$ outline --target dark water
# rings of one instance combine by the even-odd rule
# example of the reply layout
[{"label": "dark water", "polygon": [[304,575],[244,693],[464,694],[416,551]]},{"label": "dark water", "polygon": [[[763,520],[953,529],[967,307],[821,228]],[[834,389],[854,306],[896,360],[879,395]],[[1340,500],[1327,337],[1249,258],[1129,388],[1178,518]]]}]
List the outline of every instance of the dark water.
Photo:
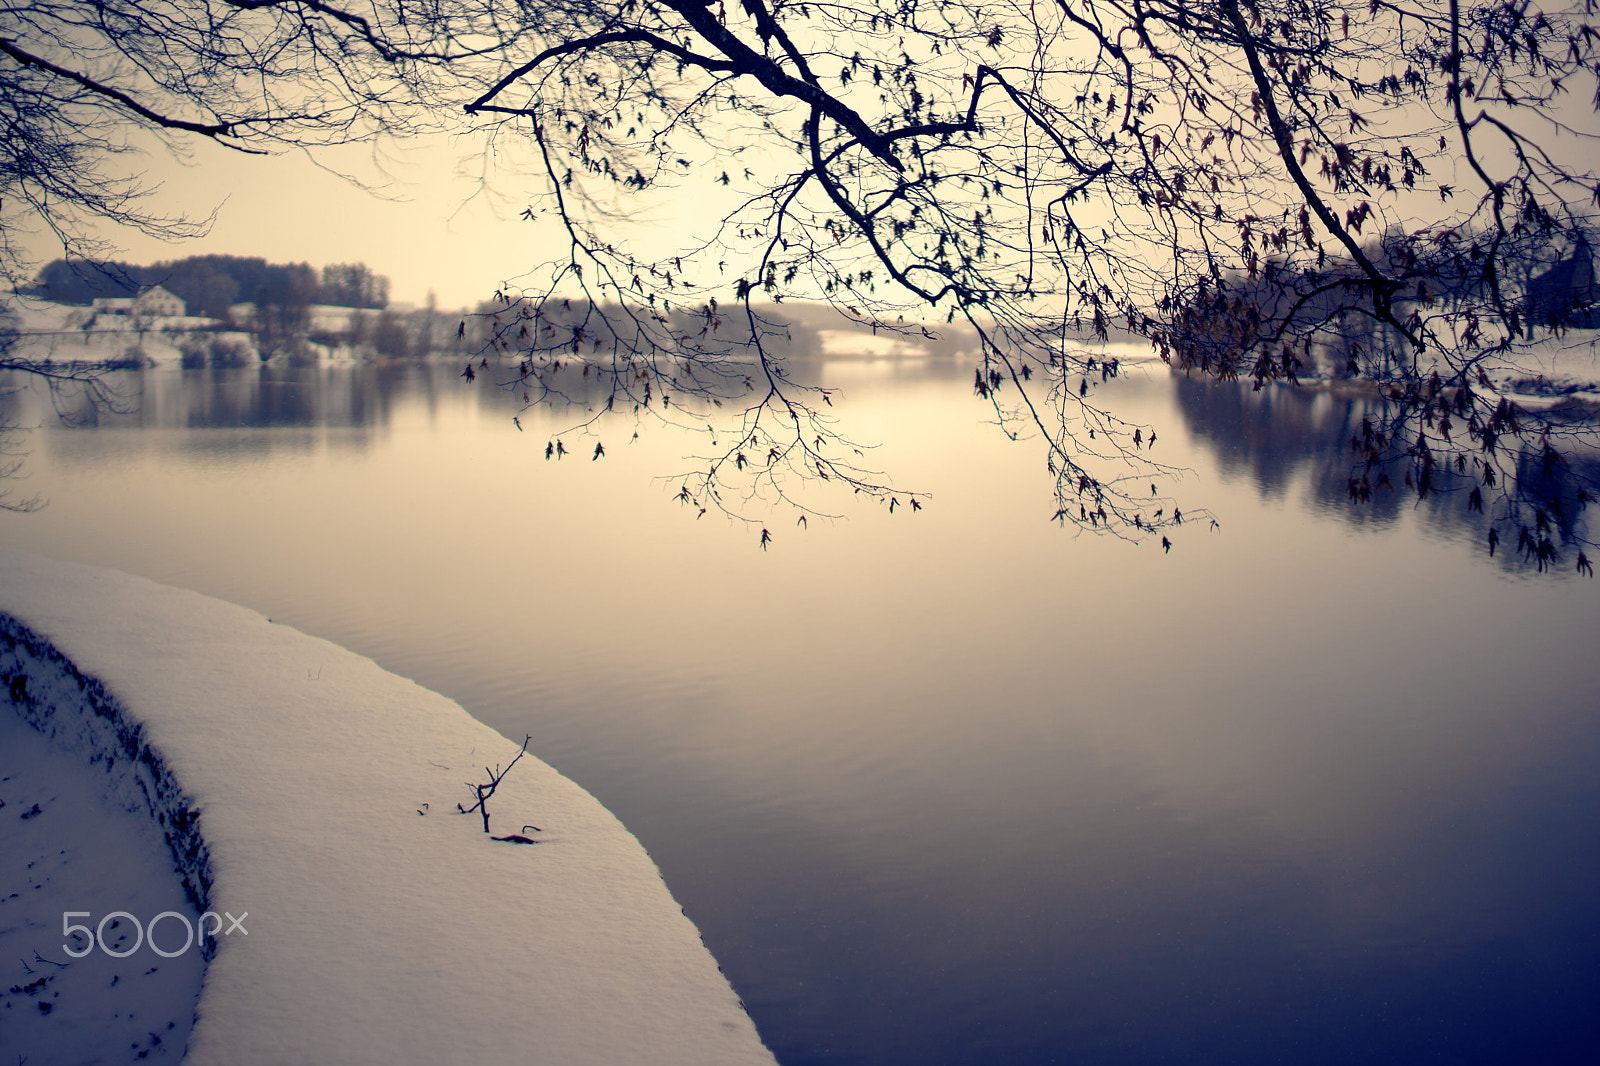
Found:
[{"label": "dark water", "polygon": [[590,789],[643,840],[783,1064],[1600,1062],[1600,595],[1591,581],[1487,560],[1459,497],[1348,508],[1341,451],[1362,402],[1309,391],[1252,393],[1149,376],[1119,385],[1119,414],[1157,426],[1164,460],[1193,470],[1177,494],[1185,511],[1209,506],[1222,528],[1184,527],[1171,550],[1074,535],[1050,524],[1049,481],[1039,452],[995,432],[960,366],[835,362],[812,369],[842,391],[841,418],[898,484],[935,493],[921,514],[835,502],[846,519],[799,528],[788,513],[763,517],[776,539],[763,553],[755,526],[684,511],[671,498],[698,442],[650,428],[606,431],[607,459],[545,462],[544,443],[571,418],[532,412],[517,432],[506,397],[456,381],[453,369],[144,373],[125,413],[33,435],[29,487],[52,498],[44,513],[0,517],[3,543],[122,568],[247,604],[444,692]]}]

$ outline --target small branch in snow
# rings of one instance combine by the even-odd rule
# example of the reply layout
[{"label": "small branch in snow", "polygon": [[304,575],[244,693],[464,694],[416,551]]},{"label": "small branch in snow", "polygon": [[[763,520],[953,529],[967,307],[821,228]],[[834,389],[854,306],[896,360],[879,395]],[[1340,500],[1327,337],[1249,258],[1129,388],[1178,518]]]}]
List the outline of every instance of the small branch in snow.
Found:
[{"label": "small branch in snow", "polygon": [[465,808],[458,804],[458,810],[467,815],[476,811],[481,814],[485,834],[490,833],[489,822],[490,816],[485,803],[494,793],[500,782],[521,757],[525,754],[527,745],[531,740],[531,735],[526,735],[519,754],[502,771],[498,766],[492,771],[485,767],[485,774],[489,776],[489,782],[481,784],[467,783],[467,787],[473,789],[477,797],[477,801],[472,808]]}]

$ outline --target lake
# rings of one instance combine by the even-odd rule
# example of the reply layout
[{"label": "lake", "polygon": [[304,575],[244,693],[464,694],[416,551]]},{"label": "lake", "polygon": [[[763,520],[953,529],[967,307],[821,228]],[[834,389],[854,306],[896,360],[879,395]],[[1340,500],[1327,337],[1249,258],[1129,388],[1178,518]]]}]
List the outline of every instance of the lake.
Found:
[{"label": "lake", "polygon": [[552,462],[544,446],[575,419],[563,411],[526,411],[451,364],[142,372],[121,378],[125,410],[64,422],[36,388],[3,401],[12,415],[38,423],[20,490],[49,497],[39,514],[0,514],[0,544],[122,569],[247,605],[448,695],[591,791],[641,838],[782,1064],[1577,1063],[1600,1060],[1600,591],[1565,564],[1551,575],[1487,556],[1459,495],[1419,508],[1390,496],[1355,510],[1344,500],[1345,442],[1360,401],[1311,390],[1248,390],[1171,379],[1158,364],[1105,386],[1121,416],[1159,429],[1158,458],[1191,471],[1175,491],[1183,510],[1216,515],[1174,531],[1172,552],[1054,526],[1052,484],[1037,443],[1007,441],[971,388],[971,366],[942,360],[833,360],[805,370],[838,392],[835,415],[897,485],[933,494],[920,513],[809,491],[837,522],[759,511],[755,525],[683,507],[672,498],[702,439],[620,420]]}]

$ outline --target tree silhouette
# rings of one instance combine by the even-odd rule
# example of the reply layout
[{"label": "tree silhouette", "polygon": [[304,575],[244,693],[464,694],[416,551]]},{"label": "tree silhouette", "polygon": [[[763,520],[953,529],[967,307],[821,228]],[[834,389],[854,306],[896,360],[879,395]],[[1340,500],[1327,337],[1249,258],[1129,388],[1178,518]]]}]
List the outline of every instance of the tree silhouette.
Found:
[{"label": "tree silhouette", "polygon": [[[74,210],[109,215],[119,202],[93,196],[113,121],[260,150],[474,122],[545,175],[527,215],[549,210],[565,229],[567,245],[523,293],[502,292],[474,329],[528,403],[580,399],[580,423],[616,412],[710,422],[716,446],[681,487],[687,503],[718,506],[730,488],[790,498],[789,483],[825,481],[893,503],[900,495],[863,465],[829,416],[829,393],[786,372],[775,303],[822,297],[859,328],[913,337],[959,326],[972,336],[973,387],[1010,433],[1036,436],[1056,477],[1057,519],[1122,535],[1151,536],[1149,483],[1171,474],[1100,393],[1120,364],[1082,341],[1134,335],[1183,372],[1268,384],[1299,379],[1343,347],[1342,372],[1381,379],[1393,421],[1354,449],[1361,472],[1402,463],[1419,497],[1434,491],[1445,464],[1472,473],[1509,530],[1532,530],[1518,503],[1525,453],[1540,467],[1593,440],[1592,424],[1557,427],[1502,395],[1532,344],[1588,319],[1593,284],[1530,294],[1532,246],[1574,260],[1600,184],[1590,167],[1597,58],[1590,7],[1453,0],[1058,0],[1054,3],[766,0],[559,0],[340,7],[315,0],[135,5],[118,1],[9,8],[0,105],[64,157],[51,173]],[[665,254],[643,248],[631,223],[636,210],[678,190],[695,197],[695,242]],[[27,205],[53,219],[50,197],[35,192]],[[34,180],[13,162],[6,191]],[[72,166],[86,176],[73,201]]]}]

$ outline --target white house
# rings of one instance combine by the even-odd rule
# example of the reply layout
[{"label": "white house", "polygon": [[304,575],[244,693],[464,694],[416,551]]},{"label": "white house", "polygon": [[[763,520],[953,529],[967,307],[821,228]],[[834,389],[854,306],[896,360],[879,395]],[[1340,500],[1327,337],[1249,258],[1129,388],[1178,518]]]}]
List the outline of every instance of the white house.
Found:
[{"label": "white house", "polygon": [[135,315],[150,317],[180,317],[186,315],[186,302],[161,286],[152,286],[133,298],[96,298],[93,302],[93,308],[97,313]]}]

